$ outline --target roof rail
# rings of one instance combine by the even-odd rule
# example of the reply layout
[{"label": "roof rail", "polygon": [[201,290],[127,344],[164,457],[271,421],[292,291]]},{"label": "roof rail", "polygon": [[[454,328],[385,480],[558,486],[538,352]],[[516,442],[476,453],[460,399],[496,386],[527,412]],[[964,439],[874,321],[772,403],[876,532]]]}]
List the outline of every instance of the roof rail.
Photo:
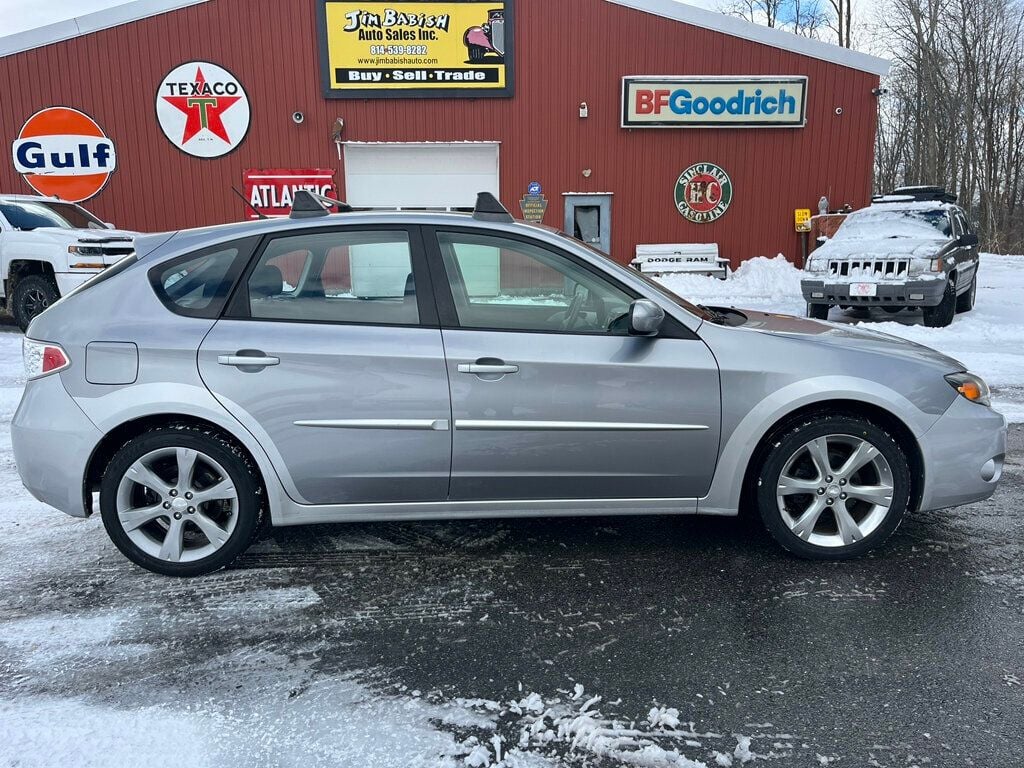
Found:
[{"label": "roof rail", "polygon": [[329,207],[337,206],[339,213],[348,213],[353,211],[352,207],[343,202],[305,190],[297,190],[294,195],[291,213],[289,218],[294,219],[319,218],[330,215]]},{"label": "roof rail", "polygon": [[897,188],[887,195],[878,195],[873,198],[873,202],[938,202],[955,204],[959,197],[954,193],[949,192],[942,186],[920,185],[922,186],[906,186]]},{"label": "roof rail", "polygon": [[494,195],[488,192],[479,192],[473,214],[474,220],[507,223],[514,223],[514,218],[504,206],[496,199]]}]

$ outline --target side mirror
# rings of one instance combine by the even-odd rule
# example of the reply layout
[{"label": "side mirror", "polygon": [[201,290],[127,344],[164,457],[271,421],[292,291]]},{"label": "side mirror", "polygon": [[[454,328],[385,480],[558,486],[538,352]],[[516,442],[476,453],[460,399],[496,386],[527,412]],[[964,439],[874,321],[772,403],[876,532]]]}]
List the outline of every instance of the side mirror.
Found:
[{"label": "side mirror", "polygon": [[977,246],[979,243],[978,235],[974,233],[964,233],[958,240],[958,245],[965,247],[970,247]]},{"label": "side mirror", "polygon": [[638,299],[631,304],[629,315],[629,330],[632,335],[645,336],[655,336],[665,320],[665,313],[663,309],[652,301],[645,299]]}]

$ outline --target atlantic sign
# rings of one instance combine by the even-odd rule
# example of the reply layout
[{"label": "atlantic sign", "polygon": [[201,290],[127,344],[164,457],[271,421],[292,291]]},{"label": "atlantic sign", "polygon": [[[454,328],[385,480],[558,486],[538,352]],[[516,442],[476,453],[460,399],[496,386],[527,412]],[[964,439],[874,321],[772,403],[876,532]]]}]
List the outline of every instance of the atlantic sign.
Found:
[{"label": "atlantic sign", "polygon": [[623,77],[622,96],[622,128],[684,128],[801,127],[805,125],[807,78],[802,76],[784,77],[660,77]]}]

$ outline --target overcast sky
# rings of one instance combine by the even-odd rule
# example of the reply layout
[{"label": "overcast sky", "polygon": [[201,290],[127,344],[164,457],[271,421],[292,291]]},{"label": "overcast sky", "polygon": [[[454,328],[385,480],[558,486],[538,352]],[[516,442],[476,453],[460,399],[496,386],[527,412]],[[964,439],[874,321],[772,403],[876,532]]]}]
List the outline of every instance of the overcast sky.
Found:
[{"label": "overcast sky", "polygon": [[[113,6],[124,4],[124,0],[0,0],[0,17],[4,22],[0,32],[0,37],[71,18]],[[716,9],[721,5],[722,0],[684,0],[687,4]],[[854,9],[864,8],[871,5],[878,0],[859,0]]]}]

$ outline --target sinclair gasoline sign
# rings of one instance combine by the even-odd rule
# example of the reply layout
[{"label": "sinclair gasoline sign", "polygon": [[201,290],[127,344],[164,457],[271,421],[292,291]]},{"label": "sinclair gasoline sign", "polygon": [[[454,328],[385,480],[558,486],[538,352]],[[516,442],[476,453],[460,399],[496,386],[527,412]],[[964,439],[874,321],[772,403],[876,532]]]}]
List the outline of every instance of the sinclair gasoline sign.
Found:
[{"label": "sinclair gasoline sign", "polygon": [[719,166],[712,163],[703,162],[694,164],[682,172],[676,183],[674,195],[677,210],[685,218],[694,223],[708,223],[716,220],[722,216],[730,206],[733,195],[732,181],[726,172]]},{"label": "sinclair gasoline sign", "polygon": [[391,2],[335,0],[320,0],[318,15],[323,92],[327,98],[506,97],[513,96],[513,0],[457,0],[453,2]]},{"label": "sinclair gasoline sign", "polygon": [[805,126],[807,78],[802,76],[782,77],[762,77],[709,76],[705,77],[624,77],[622,87],[622,128],[684,128],[801,127]]}]

